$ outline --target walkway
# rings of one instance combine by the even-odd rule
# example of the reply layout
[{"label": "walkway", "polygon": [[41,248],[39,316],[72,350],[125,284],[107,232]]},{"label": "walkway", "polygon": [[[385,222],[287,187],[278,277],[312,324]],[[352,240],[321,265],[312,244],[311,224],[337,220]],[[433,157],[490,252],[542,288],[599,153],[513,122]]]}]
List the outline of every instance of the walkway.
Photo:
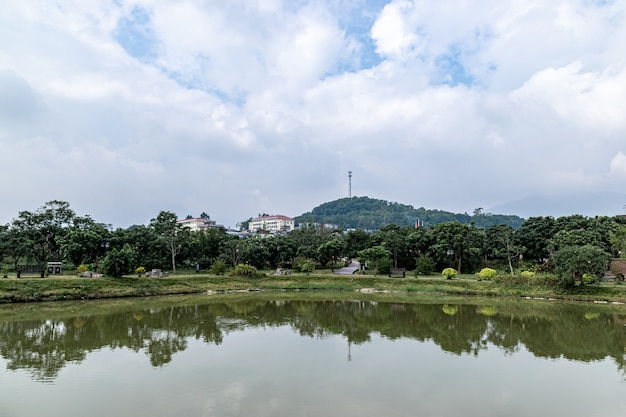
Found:
[{"label": "walkway", "polygon": [[351,275],[359,271],[360,267],[360,263],[354,260],[347,266],[339,269],[335,271],[335,274],[346,275]]}]

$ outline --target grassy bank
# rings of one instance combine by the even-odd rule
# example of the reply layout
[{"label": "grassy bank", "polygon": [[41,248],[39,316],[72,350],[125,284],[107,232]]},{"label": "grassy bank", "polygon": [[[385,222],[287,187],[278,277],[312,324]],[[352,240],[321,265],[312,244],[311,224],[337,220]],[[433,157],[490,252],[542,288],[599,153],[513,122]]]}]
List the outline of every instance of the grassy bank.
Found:
[{"label": "grassy bank", "polygon": [[363,291],[401,293],[406,295],[425,294],[433,294],[467,296],[492,296],[550,298],[591,301],[626,302],[626,285],[607,283],[579,288],[572,291],[564,292],[549,286],[500,284],[488,281],[478,281],[472,276],[462,276],[453,280],[446,280],[439,276],[408,278],[391,278],[367,275],[340,276],[327,273],[304,275],[273,276],[269,275],[257,278],[220,276],[193,273],[160,278],[132,277],[116,278],[80,278],[72,276],[41,278],[14,278],[0,279],[0,303],[96,299],[203,293],[208,291],[217,292],[242,291],[321,291],[346,292]]}]

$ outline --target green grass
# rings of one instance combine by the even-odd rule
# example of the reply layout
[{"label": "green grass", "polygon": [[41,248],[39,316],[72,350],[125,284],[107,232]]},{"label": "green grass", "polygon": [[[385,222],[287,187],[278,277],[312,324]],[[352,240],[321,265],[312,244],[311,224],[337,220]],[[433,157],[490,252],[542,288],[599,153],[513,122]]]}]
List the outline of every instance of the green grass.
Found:
[{"label": "green grass", "polygon": [[219,276],[207,274],[185,273],[162,278],[153,278],[130,276],[122,278],[80,278],[72,276],[41,278],[0,278],[0,303],[75,300],[86,300],[108,298],[139,297],[178,294],[194,294],[208,292],[254,291],[281,291],[352,292],[369,288],[374,291],[415,296],[422,294],[437,294],[443,296],[493,296],[566,299],[570,300],[626,302],[626,285],[610,283],[581,287],[565,292],[551,287],[533,284],[507,284],[488,281],[478,281],[474,275],[462,275],[455,279],[447,280],[438,275],[423,277],[389,278],[385,276],[363,275],[339,276],[326,271],[309,274],[294,274],[282,276],[266,275],[254,278]]}]

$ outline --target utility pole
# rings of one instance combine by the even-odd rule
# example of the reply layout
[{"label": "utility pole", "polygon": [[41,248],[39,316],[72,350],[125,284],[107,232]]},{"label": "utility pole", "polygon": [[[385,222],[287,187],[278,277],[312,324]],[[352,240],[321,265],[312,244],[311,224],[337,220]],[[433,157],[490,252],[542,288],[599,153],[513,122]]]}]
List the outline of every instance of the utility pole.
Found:
[{"label": "utility pole", "polygon": [[352,195],[351,190],[351,185],[352,171],[348,171],[349,183],[349,197],[350,199]]}]

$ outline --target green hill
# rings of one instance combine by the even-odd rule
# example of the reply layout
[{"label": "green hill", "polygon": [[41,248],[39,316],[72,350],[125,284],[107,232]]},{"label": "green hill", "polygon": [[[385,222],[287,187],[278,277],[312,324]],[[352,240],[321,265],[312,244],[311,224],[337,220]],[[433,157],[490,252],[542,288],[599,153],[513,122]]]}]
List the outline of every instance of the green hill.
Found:
[{"label": "green hill", "polygon": [[484,213],[480,210],[476,210],[474,215],[453,213],[439,210],[428,210],[422,207],[415,210],[413,206],[365,197],[353,197],[340,199],[322,204],[316,207],[310,212],[305,213],[295,218],[296,224],[309,222],[335,225],[343,229],[354,229],[377,230],[386,225],[393,224],[400,226],[415,225],[418,220],[426,227],[431,227],[436,224],[451,221],[458,221],[467,225],[473,221],[477,227],[484,228],[498,224],[508,224],[517,230],[525,220],[515,215],[500,215]]}]

